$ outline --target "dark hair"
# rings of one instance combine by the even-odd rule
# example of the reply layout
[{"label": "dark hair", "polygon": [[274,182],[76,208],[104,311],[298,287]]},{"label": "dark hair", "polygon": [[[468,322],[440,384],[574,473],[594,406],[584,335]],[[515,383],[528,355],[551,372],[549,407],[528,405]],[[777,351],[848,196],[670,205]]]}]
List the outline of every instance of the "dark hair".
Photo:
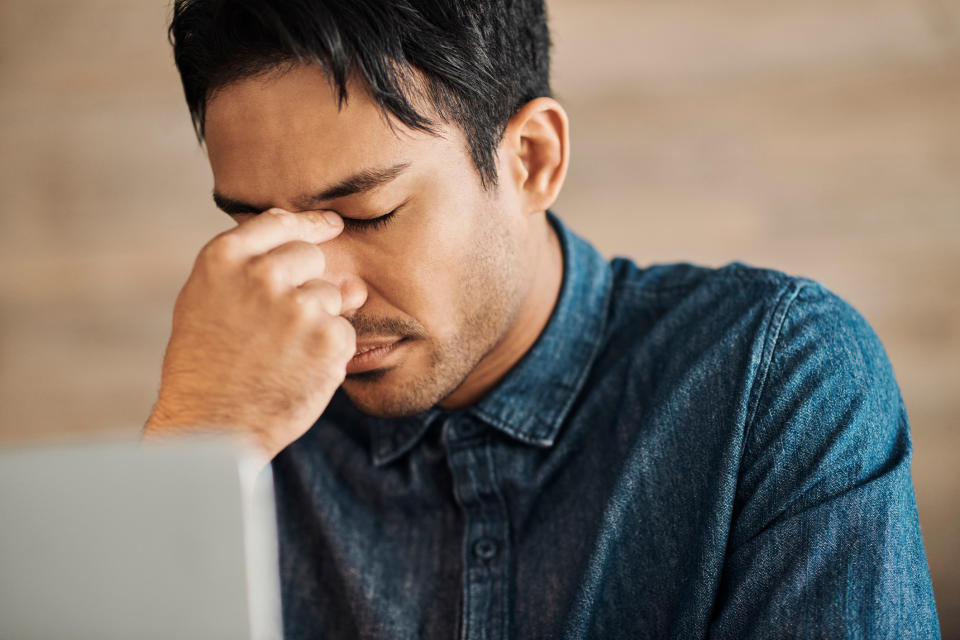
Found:
[{"label": "dark hair", "polygon": [[549,73],[550,40],[543,0],[176,0],[168,33],[198,140],[204,140],[205,103],[216,91],[229,83],[276,69],[311,63],[322,64],[338,97],[338,109],[347,98],[347,78],[360,77],[385,116],[390,114],[409,127],[436,135],[435,123],[413,105],[428,103],[445,123],[452,122],[463,130],[484,189],[497,185],[495,153],[510,117],[527,102],[539,96],[550,96]]}]

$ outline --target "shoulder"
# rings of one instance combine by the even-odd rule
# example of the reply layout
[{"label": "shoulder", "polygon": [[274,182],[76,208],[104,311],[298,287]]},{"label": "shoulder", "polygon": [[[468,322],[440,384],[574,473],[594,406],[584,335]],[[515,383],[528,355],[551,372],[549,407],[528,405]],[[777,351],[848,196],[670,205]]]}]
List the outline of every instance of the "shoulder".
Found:
[{"label": "shoulder", "polygon": [[778,270],[734,262],[716,268],[683,262],[640,267],[624,257],[611,260],[612,284],[608,328],[611,339],[625,332],[639,339],[653,338],[660,344],[684,345],[683,350],[698,350],[722,340],[732,347],[751,350],[773,338],[791,307],[800,299],[822,297],[832,299],[839,310],[844,303],[817,281]]},{"label": "shoulder", "polygon": [[783,299],[789,299],[806,287],[823,288],[820,284],[809,278],[793,275],[774,269],[754,266],[736,261],[716,268],[684,262],[664,264],[655,264],[641,268],[630,260],[618,257],[612,260],[614,307],[621,307],[626,314],[638,311],[693,313],[704,320],[725,313],[741,313],[750,309],[767,308]]},{"label": "shoulder", "polygon": [[641,267],[628,258],[618,257],[610,261],[616,293],[627,298],[635,297],[649,300],[659,300],[667,304],[673,304],[692,297],[707,300],[718,297],[733,298],[742,301],[773,296],[785,290],[794,290],[809,286],[822,286],[814,280],[775,269],[756,266],[737,261],[718,267],[705,266],[687,262],[659,263]]},{"label": "shoulder", "polygon": [[857,389],[868,384],[890,392],[895,383],[888,356],[877,333],[860,311],[824,284],[811,278],[736,262],[714,268],[685,263],[660,264],[641,269],[629,260],[617,258],[610,262],[614,277],[614,314],[621,325],[634,324],[638,316],[647,316],[656,323],[666,323],[683,332],[685,340],[726,340],[732,344],[751,344],[757,351],[755,360],[757,395],[772,378],[796,378],[803,373],[818,379],[842,379],[848,388]]},{"label": "shoulder", "polygon": [[820,452],[833,449],[839,451],[835,459],[848,464],[854,460],[863,468],[876,468],[893,454],[909,456],[909,428],[903,401],[888,354],[880,338],[866,318],[847,301],[817,282],[808,282],[791,294],[766,336],[764,354],[754,385],[747,427],[747,451],[755,453],[769,447],[796,446],[797,450],[812,453],[813,442],[822,444]]},{"label": "shoulder", "polygon": [[895,414],[901,400],[887,354],[876,332],[860,312],[825,285],[811,278],[735,262],[716,268],[685,263],[659,264],[642,269],[623,257],[611,261],[614,282],[607,330],[608,342],[621,352],[636,352],[649,362],[658,381],[697,371],[698,385],[715,374],[738,379],[745,395],[743,423],[747,432],[764,413],[809,394],[833,394],[828,398],[821,398],[817,410],[840,409],[849,403],[868,399],[877,411]]},{"label": "shoulder", "polygon": [[799,330],[836,333],[839,339],[876,341],[876,334],[860,312],[821,282],[808,277],[790,274],[776,269],[755,266],[736,261],[717,268],[683,262],[652,265],[642,268],[626,258],[617,257],[610,262],[613,279],[611,311],[623,321],[633,322],[638,314],[650,316],[670,315],[674,321],[705,326],[716,325],[726,317],[759,315],[767,316],[768,337],[775,342],[783,331]]}]

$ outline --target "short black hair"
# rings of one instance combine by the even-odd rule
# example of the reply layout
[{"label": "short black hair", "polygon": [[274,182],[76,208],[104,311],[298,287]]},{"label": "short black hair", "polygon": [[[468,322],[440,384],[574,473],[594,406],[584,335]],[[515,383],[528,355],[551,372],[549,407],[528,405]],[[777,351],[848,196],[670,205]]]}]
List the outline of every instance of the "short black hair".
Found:
[{"label": "short black hair", "polygon": [[436,134],[435,122],[416,109],[415,104],[430,104],[442,121],[459,126],[465,135],[484,190],[497,185],[495,153],[510,117],[529,101],[539,96],[551,96],[549,77],[550,40],[544,0],[175,0],[168,33],[198,141],[204,142],[205,103],[219,89],[235,81],[276,69],[305,64],[321,64],[338,96],[338,108],[347,98],[347,79],[354,76],[362,80],[385,116],[391,114],[410,128]]}]

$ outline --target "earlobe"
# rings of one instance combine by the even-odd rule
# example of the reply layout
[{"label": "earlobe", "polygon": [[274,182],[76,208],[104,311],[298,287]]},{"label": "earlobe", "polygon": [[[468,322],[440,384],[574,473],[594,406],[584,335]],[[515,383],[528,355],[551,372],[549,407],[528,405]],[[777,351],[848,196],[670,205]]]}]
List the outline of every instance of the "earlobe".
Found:
[{"label": "earlobe", "polygon": [[519,196],[527,213],[542,212],[555,202],[564,181],[569,159],[569,124],[566,112],[556,100],[545,96],[529,101],[511,118],[504,136],[504,142],[508,147],[508,170],[512,172]]}]

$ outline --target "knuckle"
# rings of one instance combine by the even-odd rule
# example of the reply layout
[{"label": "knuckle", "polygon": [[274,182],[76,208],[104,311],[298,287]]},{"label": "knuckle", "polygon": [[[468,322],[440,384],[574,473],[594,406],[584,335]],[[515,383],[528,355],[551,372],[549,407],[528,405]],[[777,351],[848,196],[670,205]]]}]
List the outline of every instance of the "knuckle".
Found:
[{"label": "knuckle", "polygon": [[222,264],[233,261],[241,252],[241,240],[234,234],[228,231],[217,235],[206,244],[202,249],[200,253],[200,257],[205,263]]},{"label": "knuckle", "polygon": [[317,339],[322,350],[333,356],[341,356],[348,353],[352,356],[355,350],[355,334],[349,322],[339,316],[325,314],[322,320],[317,323]]},{"label": "knuckle", "polygon": [[331,345],[335,344],[336,340],[334,324],[336,317],[324,312],[315,320],[314,327],[315,337],[322,349],[328,350]]},{"label": "knuckle", "polygon": [[338,316],[336,319],[336,324],[339,328],[338,335],[338,341],[342,350],[341,353],[348,358],[352,357],[356,350],[356,333],[351,323],[343,318]]},{"label": "knuckle", "polygon": [[334,286],[331,285],[324,287],[325,308],[331,315],[335,315],[339,313],[342,307],[342,297],[340,291]]},{"label": "knuckle", "polygon": [[299,313],[306,313],[308,314],[316,308],[316,301],[315,297],[304,291],[297,288],[292,295],[293,306],[297,311]]},{"label": "knuckle", "polygon": [[322,275],[326,270],[327,261],[326,256],[320,247],[307,243],[310,247],[313,253],[317,271]]},{"label": "knuckle", "polygon": [[319,283],[311,286],[295,288],[292,295],[294,307],[312,317],[322,312],[330,316],[335,316],[339,313],[342,303],[339,292],[336,288],[325,283]]},{"label": "knuckle", "polygon": [[292,315],[297,323],[305,323],[309,326],[320,322],[322,323],[326,313],[320,302],[316,297],[304,292],[299,292],[294,294]]},{"label": "knuckle", "polygon": [[280,224],[285,227],[293,227],[296,223],[296,217],[290,212],[276,208],[271,208],[264,212],[265,213],[273,218]]},{"label": "knuckle", "polygon": [[262,288],[272,291],[277,291],[283,287],[283,275],[273,262],[266,257],[260,256],[249,261],[246,268],[247,276],[253,283]]}]

